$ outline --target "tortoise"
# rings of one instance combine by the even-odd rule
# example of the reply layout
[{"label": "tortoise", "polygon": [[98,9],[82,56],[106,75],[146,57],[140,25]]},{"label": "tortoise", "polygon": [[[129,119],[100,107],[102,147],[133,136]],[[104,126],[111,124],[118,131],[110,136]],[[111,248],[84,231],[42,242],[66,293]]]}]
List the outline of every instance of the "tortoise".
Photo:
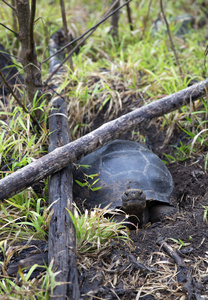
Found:
[{"label": "tortoise", "polygon": [[[79,162],[80,167],[74,171],[74,199],[86,200],[87,206],[89,208],[99,207],[104,208],[110,203],[110,208],[119,208],[129,215],[134,215],[137,221],[132,221],[142,225],[150,222],[156,222],[162,220],[164,216],[173,214],[176,210],[170,204],[170,197],[173,191],[174,186],[172,177],[169,171],[163,162],[154,153],[141,143],[125,140],[115,140],[81,159]],[[99,181],[92,187],[102,187],[94,192],[86,187],[82,188],[77,184],[77,180],[83,182],[85,174],[89,175],[94,174],[99,174]],[[87,179],[91,185],[95,179]],[[91,167],[87,169],[83,165],[90,165]]]}]

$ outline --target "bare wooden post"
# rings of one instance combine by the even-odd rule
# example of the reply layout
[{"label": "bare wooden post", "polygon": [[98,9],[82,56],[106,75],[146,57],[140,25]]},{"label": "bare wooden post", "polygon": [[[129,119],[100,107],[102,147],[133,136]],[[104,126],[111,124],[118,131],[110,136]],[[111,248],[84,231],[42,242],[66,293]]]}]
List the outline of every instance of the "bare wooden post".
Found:
[{"label": "bare wooden post", "polygon": [[[55,294],[57,299],[66,299],[79,300],[79,293],[78,276],[76,258],[76,249],[75,230],[70,216],[66,208],[73,212],[72,185],[72,177],[71,166],[69,165],[60,171],[52,175],[50,179],[49,196],[49,201],[52,206],[53,214],[50,223],[49,230],[48,253],[49,263],[53,261],[54,270],[59,272],[55,278],[57,282],[63,282],[63,284],[59,285],[54,289],[52,299],[54,299]],[[50,136],[50,146],[49,150],[51,151],[58,147],[70,142],[69,132],[68,128],[67,109],[65,102],[61,97],[53,101],[53,108],[51,112],[49,120]]]},{"label": "bare wooden post", "polygon": [[[78,275],[76,259],[76,244],[75,229],[71,218],[67,210],[67,209],[73,212],[73,197],[72,191],[73,181],[71,164],[70,164],[50,177],[49,188],[49,202],[53,212],[49,226],[48,257],[49,263],[53,260],[54,271],[58,272],[54,279],[61,285],[57,285],[53,291],[53,295],[49,298],[63,300],[67,299],[76,300],[80,300],[80,295],[78,281]],[[69,143],[70,143],[70,138],[67,113],[67,106],[64,98],[58,97],[52,100],[49,121],[50,141],[49,152],[51,152],[57,148]],[[61,40],[63,36],[63,32],[60,30],[54,34],[50,41],[50,54],[53,54],[58,49]],[[50,68],[51,72],[60,63],[59,59],[62,59],[61,54],[52,58],[50,62]],[[63,72],[61,68],[59,72]]]}]

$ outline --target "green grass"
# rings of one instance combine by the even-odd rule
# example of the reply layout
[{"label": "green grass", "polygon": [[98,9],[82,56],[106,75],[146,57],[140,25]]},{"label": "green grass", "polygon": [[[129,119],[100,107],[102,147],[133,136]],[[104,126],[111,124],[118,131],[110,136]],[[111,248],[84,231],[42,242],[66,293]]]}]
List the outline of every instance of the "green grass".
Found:
[{"label": "green grass", "polygon": [[[38,158],[43,155],[46,151],[46,147],[48,134],[46,127],[47,118],[41,126],[41,131],[38,133],[31,122],[30,115],[24,112],[22,108],[15,106],[12,112],[6,113],[0,111],[0,116],[6,116],[8,120],[0,120],[1,129],[0,132],[0,166],[6,169],[5,173],[13,171],[18,168],[22,167],[29,163],[34,159]],[[46,117],[45,113],[43,117]],[[31,114],[33,113],[31,109]],[[3,173],[0,171],[1,175]]]},{"label": "green grass", "polygon": [[91,211],[85,210],[85,214],[81,214],[79,210],[75,207],[74,211],[74,215],[68,210],[73,222],[75,228],[77,241],[77,249],[80,254],[88,253],[92,253],[97,256],[100,251],[107,248],[111,244],[112,240],[121,240],[129,244],[131,240],[129,239],[128,232],[124,225],[124,222],[113,222],[113,216],[110,220],[104,216],[107,214],[113,214],[113,212],[107,207],[103,209],[95,209]]},{"label": "green grass", "polygon": [[[0,283],[0,294],[1,300],[32,299],[38,299],[39,300],[48,299],[54,288],[57,285],[55,281],[55,274],[52,269],[54,265],[50,264],[48,267],[44,266],[39,266],[35,263],[25,275],[22,270],[19,270],[17,278],[10,278],[6,276],[2,277]],[[38,268],[43,268],[42,278],[30,279],[31,273]]]},{"label": "green grass", "polygon": [[186,247],[190,245],[190,242],[187,243],[180,239],[176,239],[170,238],[168,239],[170,240],[176,243],[176,244],[178,248],[179,251],[182,247]]},{"label": "green grass", "polygon": [[5,201],[5,203],[1,203],[0,220],[0,238],[1,236],[0,245],[6,241],[14,241],[15,239],[19,241],[28,240],[31,236],[35,239],[41,239],[46,240],[47,236],[48,227],[50,219],[50,214],[46,205],[46,200],[38,197],[31,189],[30,191],[21,193]]}]

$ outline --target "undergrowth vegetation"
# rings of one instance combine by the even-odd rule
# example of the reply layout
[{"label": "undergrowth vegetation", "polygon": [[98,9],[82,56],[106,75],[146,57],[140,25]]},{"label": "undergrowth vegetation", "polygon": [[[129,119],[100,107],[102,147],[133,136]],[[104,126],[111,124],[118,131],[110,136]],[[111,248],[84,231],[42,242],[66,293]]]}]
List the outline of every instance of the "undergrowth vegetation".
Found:
[{"label": "undergrowth vegetation", "polygon": [[[133,99],[132,108],[144,105],[185,88],[191,83],[200,81],[206,78],[205,51],[207,30],[206,26],[199,25],[204,16],[200,5],[201,1],[187,1],[166,1],[165,6],[166,16],[170,23],[170,29],[182,71],[180,75],[165,27],[155,29],[155,22],[160,16],[159,1],[153,1],[148,17],[148,1],[134,1],[130,2],[134,30],[130,32],[125,8],[120,12],[119,33],[119,42],[114,41],[110,33],[110,24],[108,20],[99,27],[80,49],[78,54],[73,54],[74,73],[67,64],[67,71],[61,89],[65,89],[70,114],[69,121],[72,138],[76,139],[90,130],[92,121],[105,107],[105,121],[115,118],[130,99]],[[39,131],[32,123],[29,114],[25,113],[9,95],[9,105],[5,106],[1,102],[0,113],[0,156],[1,178],[22,167],[47,153],[48,142],[47,115],[49,108],[47,101],[37,108],[34,100],[30,112],[39,109],[45,111]],[[47,233],[50,216],[46,193],[44,198],[39,197],[31,188],[19,194],[0,204],[0,242],[2,257],[9,243],[13,244],[18,241],[34,239],[47,239]],[[207,126],[208,100],[204,99],[160,118],[161,127],[166,129],[169,137],[176,126],[181,128],[187,137],[178,145],[174,145],[174,156],[166,155],[168,161],[184,160],[192,154],[198,154],[208,149],[208,131]],[[110,223],[103,216],[103,212],[96,212],[82,216],[77,213],[73,218],[78,240],[78,250],[83,253],[101,249],[106,246],[112,238],[129,239],[121,224]],[[0,294],[5,295],[2,299],[37,299],[48,299],[51,290],[55,285],[52,266],[48,266],[40,279],[30,280],[31,271],[25,276],[20,269],[16,281],[9,278],[5,275],[5,279],[0,282]],[[61,13],[58,0],[44,1],[37,2],[37,19],[35,23],[35,36],[39,62],[48,57],[47,47],[50,35],[62,26]],[[110,1],[90,1],[79,0],[66,2],[67,20],[72,34],[78,36],[99,21],[110,5]],[[6,50],[16,57],[16,63],[20,65],[18,58],[20,51],[18,39],[11,32],[6,30],[0,30],[0,39]],[[173,22],[174,17],[187,13],[196,18],[194,28],[189,28],[185,35],[176,35],[180,24]],[[1,2],[0,11],[1,22],[12,29],[12,10],[5,4]],[[48,62],[41,65],[43,81],[48,78]],[[35,293],[37,297],[30,296]],[[121,230],[123,235],[119,237]]]},{"label": "undergrowth vegetation", "polygon": [[[100,251],[107,248],[108,245],[114,240],[122,240],[126,242],[130,243],[130,240],[128,236],[128,233],[125,228],[125,222],[113,222],[114,220],[113,216],[110,218],[106,218],[105,215],[112,214],[112,210],[107,207],[105,209],[101,209],[97,208],[91,211],[85,210],[85,214],[81,214],[79,209],[75,208],[74,215],[68,210],[73,222],[76,231],[77,243],[77,249],[80,254],[89,253],[93,254],[96,257]],[[118,210],[116,214],[119,214]]]}]

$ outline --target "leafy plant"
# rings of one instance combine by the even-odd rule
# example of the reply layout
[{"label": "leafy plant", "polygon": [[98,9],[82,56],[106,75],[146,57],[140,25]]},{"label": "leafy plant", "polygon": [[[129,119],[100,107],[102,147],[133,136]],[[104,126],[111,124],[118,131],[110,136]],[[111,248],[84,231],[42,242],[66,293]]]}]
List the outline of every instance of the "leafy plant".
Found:
[{"label": "leafy plant", "polygon": [[[75,180],[78,185],[82,187],[86,187],[91,190],[94,191],[101,189],[101,187],[93,187],[99,180],[99,178],[95,179],[96,180],[93,179],[99,176],[99,174],[92,174],[88,175],[83,172],[84,178],[84,182],[80,182],[79,180]],[[89,168],[92,166],[88,165],[76,165],[77,168],[81,167],[85,168]],[[90,184],[89,179],[94,180],[94,181],[91,183]]]}]

